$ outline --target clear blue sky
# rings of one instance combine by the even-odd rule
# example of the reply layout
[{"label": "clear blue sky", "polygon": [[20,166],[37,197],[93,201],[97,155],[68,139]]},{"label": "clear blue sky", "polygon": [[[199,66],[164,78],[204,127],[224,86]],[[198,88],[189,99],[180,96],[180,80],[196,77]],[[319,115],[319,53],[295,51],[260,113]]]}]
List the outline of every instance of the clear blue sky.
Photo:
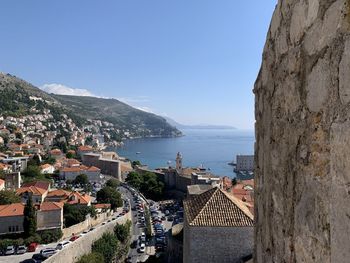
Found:
[{"label": "clear blue sky", "polygon": [[254,98],[252,90],[260,65],[263,46],[276,0],[258,1],[210,0],[136,0],[112,1],[62,0],[58,1],[36,0],[6,0],[1,2],[0,28],[1,32],[0,51],[0,71],[16,75],[38,86],[46,84],[63,84],[51,86],[60,88],[85,89],[97,96],[120,98],[134,106],[150,110],[158,114],[165,114],[179,122],[187,124],[224,124],[233,125],[239,128],[252,129],[254,125]]}]

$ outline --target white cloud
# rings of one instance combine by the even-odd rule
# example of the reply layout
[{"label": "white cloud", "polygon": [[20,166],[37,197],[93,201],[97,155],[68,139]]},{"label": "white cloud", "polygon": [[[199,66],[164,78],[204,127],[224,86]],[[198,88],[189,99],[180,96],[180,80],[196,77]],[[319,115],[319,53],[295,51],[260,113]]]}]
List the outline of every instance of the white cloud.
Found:
[{"label": "white cloud", "polygon": [[53,83],[51,84],[45,84],[40,87],[40,89],[44,90],[45,92],[63,95],[67,95],[84,96],[91,96],[96,97],[94,94],[89,91],[85,89],[77,89],[73,88],[60,84]]},{"label": "white cloud", "polygon": [[145,112],[151,113],[155,113],[151,108],[144,106],[132,106],[135,108]]}]

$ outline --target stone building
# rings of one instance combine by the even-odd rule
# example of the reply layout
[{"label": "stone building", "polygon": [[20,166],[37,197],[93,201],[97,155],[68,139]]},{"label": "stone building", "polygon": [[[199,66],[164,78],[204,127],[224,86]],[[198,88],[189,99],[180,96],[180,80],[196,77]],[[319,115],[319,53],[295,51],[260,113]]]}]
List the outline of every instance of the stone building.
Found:
[{"label": "stone building", "polygon": [[254,167],[254,155],[237,155],[236,158],[236,169],[234,169],[238,172],[243,171],[253,171]]},{"label": "stone building", "polygon": [[349,262],[350,254],[350,158],[350,2],[346,0],[330,0],[326,1],[314,0],[295,0],[285,1],[279,0],[274,12],[264,48],[262,65],[254,88],[255,98],[256,135],[255,158],[255,198],[256,234],[255,262]]},{"label": "stone building", "polygon": [[253,249],[254,224],[252,215],[246,206],[239,200],[233,196],[227,194],[219,188],[214,188],[198,195],[193,195],[184,202],[184,212],[185,216],[184,225],[183,263],[229,262],[235,263],[252,257]]},{"label": "stone building", "polygon": [[60,202],[44,202],[39,206],[37,208],[37,229],[39,230],[52,229],[58,228],[62,229],[63,227],[63,206],[64,204]]}]

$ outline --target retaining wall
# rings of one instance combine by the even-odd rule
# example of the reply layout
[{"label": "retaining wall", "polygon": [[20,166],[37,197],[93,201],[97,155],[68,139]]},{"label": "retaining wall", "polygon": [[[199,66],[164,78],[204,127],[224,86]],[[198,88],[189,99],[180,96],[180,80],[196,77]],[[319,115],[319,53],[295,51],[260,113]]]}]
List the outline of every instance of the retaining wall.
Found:
[{"label": "retaining wall", "polygon": [[112,232],[116,224],[124,224],[127,220],[131,220],[131,216],[129,211],[125,216],[121,217],[116,220],[106,224],[107,225],[100,226],[91,232],[81,237],[75,241],[67,247],[57,253],[45,261],[47,263],[73,263],[79,260],[80,257],[91,252],[91,247],[94,241],[102,237],[103,234],[107,232]]}]

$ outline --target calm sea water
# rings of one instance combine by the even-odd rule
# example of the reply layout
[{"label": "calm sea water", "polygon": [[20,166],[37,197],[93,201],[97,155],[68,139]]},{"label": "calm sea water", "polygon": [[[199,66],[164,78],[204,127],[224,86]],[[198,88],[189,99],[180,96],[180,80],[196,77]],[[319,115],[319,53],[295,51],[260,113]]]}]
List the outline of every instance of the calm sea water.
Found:
[{"label": "calm sea water", "polygon": [[169,161],[171,166],[175,166],[175,160],[177,152],[181,152],[183,159],[183,166],[197,167],[202,165],[206,168],[210,168],[210,170],[213,174],[222,176],[226,175],[231,177],[235,176],[233,169],[228,163],[234,160],[237,154],[253,154],[254,150],[254,131],[229,130],[219,129],[182,129],[185,136],[177,138],[153,138],[126,140],[124,146],[116,149],[119,155],[127,158],[131,160],[138,160],[152,168],[163,167],[167,166]]}]

